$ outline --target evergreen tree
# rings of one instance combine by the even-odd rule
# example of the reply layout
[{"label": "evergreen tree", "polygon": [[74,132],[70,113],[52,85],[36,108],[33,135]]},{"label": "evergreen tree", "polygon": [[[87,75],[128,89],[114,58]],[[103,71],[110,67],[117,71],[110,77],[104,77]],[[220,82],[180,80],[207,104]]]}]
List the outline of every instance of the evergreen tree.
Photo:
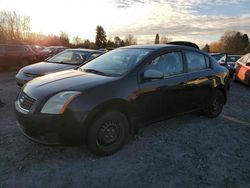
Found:
[{"label": "evergreen tree", "polygon": [[105,48],[106,46],[107,41],[106,36],[106,32],[104,30],[102,26],[98,25],[96,28],[96,37],[95,42],[96,46],[98,49],[101,48]]},{"label": "evergreen tree", "polygon": [[160,40],[159,39],[159,34],[157,32],[155,39],[155,44],[159,44]]},{"label": "evergreen tree", "polygon": [[207,44],[201,49],[205,52],[210,52],[210,48],[208,44]]}]

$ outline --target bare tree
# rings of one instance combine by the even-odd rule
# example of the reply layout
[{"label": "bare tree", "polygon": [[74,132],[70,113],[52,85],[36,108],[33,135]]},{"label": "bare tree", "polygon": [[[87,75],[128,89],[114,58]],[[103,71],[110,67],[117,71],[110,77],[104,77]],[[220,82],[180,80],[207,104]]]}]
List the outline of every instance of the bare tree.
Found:
[{"label": "bare tree", "polygon": [[170,38],[168,38],[164,36],[165,37],[161,37],[160,42],[160,44],[165,44],[172,41],[172,39]]},{"label": "bare tree", "polygon": [[125,46],[132,45],[136,45],[137,44],[137,40],[136,39],[133,35],[129,34],[125,37]]},{"label": "bare tree", "polygon": [[61,44],[61,45],[65,46],[69,46],[69,37],[67,33],[63,31],[61,31],[59,36]]},{"label": "bare tree", "polygon": [[19,15],[15,12],[4,11],[0,11],[0,40],[3,41],[10,41],[21,42],[27,39],[30,31],[30,18],[27,16],[23,16]]},{"label": "bare tree", "polygon": [[247,35],[240,32],[234,31],[228,31],[223,34],[220,40],[220,41],[222,45],[222,49],[221,50],[230,54],[242,54],[244,53],[246,48],[247,48],[249,44],[249,40]]},{"label": "bare tree", "polygon": [[73,44],[77,46],[81,43],[81,40],[79,36],[75,36],[73,39]]}]

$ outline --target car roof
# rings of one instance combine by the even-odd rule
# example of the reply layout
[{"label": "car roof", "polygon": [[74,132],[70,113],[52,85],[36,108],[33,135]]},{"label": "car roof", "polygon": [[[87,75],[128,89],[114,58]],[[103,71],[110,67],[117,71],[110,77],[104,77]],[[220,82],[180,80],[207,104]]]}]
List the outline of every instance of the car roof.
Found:
[{"label": "car roof", "polygon": [[173,41],[166,43],[169,44],[180,45],[192,47],[198,49],[200,49],[198,45],[192,42],[186,41]]},{"label": "car roof", "polygon": [[200,50],[192,47],[182,45],[166,44],[154,44],[150,45],[134,45],[122,47],[122,48],[135,49],[145,49],[158,50],[166,48],[176,48],[190,50],[201,52],[204,53]]},{"label": "car roof", "polygon": [[84,52],[99,52],[103,53],[103,51],[91,49],[77,48],[75,49],[66,49],[66,51],[71,51]]}]

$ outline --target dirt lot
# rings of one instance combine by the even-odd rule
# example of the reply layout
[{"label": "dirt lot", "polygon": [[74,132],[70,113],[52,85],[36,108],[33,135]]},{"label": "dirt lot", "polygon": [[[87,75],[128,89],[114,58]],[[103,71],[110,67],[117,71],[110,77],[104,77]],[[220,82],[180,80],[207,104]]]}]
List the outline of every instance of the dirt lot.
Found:
[{"label": "dirt lot", "polygon": [[250,187],[250,88],[240,84],[232,83],[230,94],[227,105],[225,107],[221,116],[216,119],[210,119],[193,115],[187,115],[151,125],[139,131],[137,135],[132,137],[129,143],[119,152],[111,156],[101,158],[93,155],[85,148],[75,147],[50,147],[37,144],[24,137],[15,124],[14,105],[15,96],[18,90],[15,84],[14,76],[14,72],[0,74],[0,187],[122,187],[206,187]]}]

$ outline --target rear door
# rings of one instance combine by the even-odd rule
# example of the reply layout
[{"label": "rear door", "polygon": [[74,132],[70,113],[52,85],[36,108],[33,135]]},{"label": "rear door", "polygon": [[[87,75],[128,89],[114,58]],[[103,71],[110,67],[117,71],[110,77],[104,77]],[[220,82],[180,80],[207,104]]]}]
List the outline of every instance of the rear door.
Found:
[{"label": "rear door", "polygon": [[210,58],[207,56],[203,54],[196,51],[186,50],[185,51],[185,57],[187,65],[187,72],[188,80],[186,83],[186,94],[187,94],[191,104],[189,109],[193,110],[199,108],[200,108],[210,99],[214,83],[216,83],[216,78],[213,74],[213,70],[211,68]]}]

